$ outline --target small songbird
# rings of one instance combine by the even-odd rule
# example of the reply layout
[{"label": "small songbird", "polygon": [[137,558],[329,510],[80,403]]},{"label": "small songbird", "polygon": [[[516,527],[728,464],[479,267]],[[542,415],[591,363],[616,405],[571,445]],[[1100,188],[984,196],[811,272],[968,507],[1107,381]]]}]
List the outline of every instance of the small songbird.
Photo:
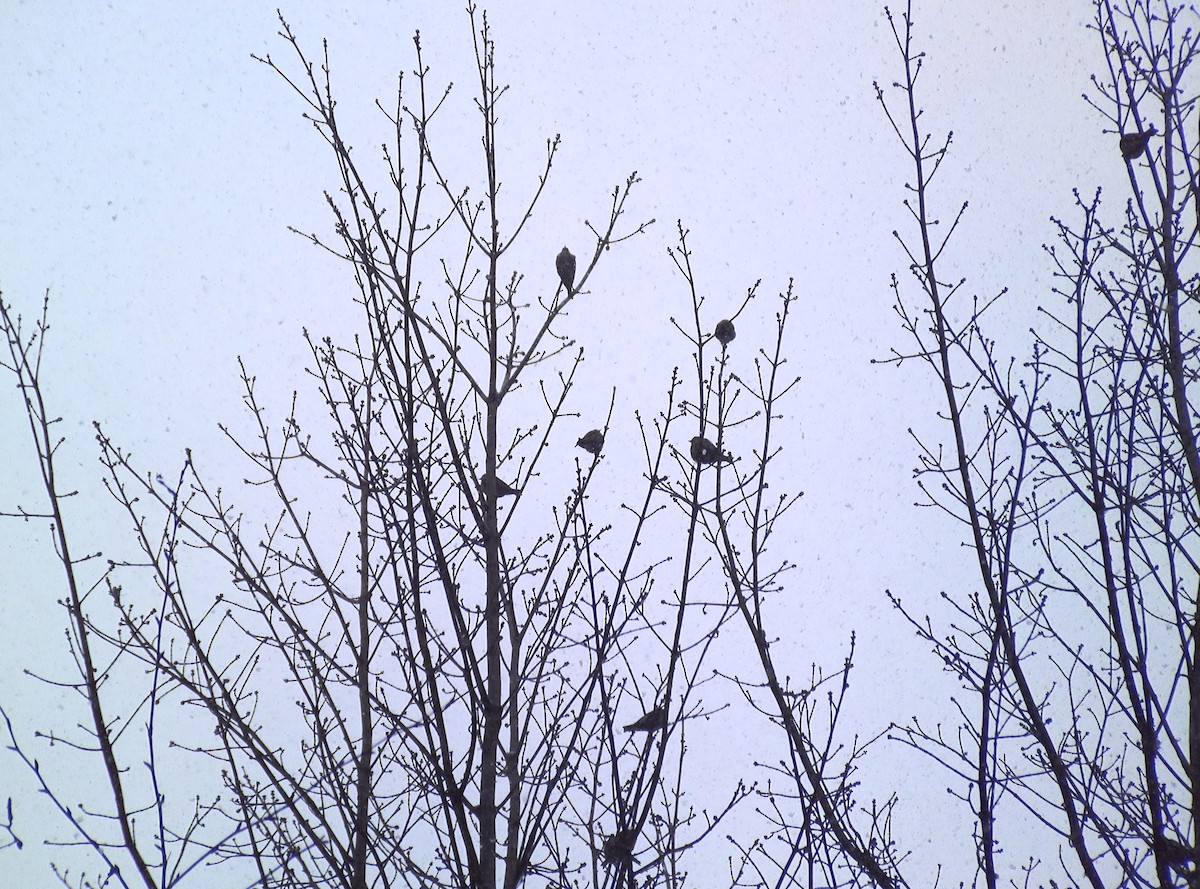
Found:
[{"label": "small songbird", "polygon": [[1120,138],[1120,148],[1123,159],[1132,160],[1141,156],[1147,148],[1149,140],[1157,132],[1152,125],[1148,130],[1141,132],[1124,133]]},{"label": "small songbird", "polygon": [[1193,850],[1171,837],[1164,836],[1159,838],[1159,851],[1167,865],[1176,870],[1186,871],[1196,857]]},{"label": "small songbird", "polygon": [[514,496],[520,493],[519,489],[514,488],[502,480],[498,479],[490,473],[485,473],[480,480],[480,488],[486,494],[494,495],[497,499],[510,495]]},{"label": "small songbird", "polygon": [[576,271],[576,258],[565,245],[556,258],[556,266],[558,274],[569,296],[573,294],[573,287]]},{"label": "small songbird", "polygon": [[603,448],[605,437],[604,432],[599,429],[593,429],[577,440],[576,445],[594,456],[598,456]]},{"label": "small songbird", "polygon": [[632,723],[624,726],[626,731],[635,732],[652,732],[665,727],[667,723],[667,706],[658,706],[648,712]]},{"label": "small songbird", "polygon": [[628,828],[605,837],[602,849],[602,853],[606,862],[617,864],[630,864],[633,859],[633,850],[636,844],[637,836],[636,829]]},{"label": "small songbird", "polygon": [[723,346],[727,345],[735,339],[736,335],[735,328],[731,320],[726,319],[719,321],[715,328],[714,334],[716,338]]},{"label": "small songbird", "polygon": [[702,436],[696,436],[691,439],[690,446],[690,453],[694,461],[700,465],[732,461],[731,455],[722,452],[711,442]]}]

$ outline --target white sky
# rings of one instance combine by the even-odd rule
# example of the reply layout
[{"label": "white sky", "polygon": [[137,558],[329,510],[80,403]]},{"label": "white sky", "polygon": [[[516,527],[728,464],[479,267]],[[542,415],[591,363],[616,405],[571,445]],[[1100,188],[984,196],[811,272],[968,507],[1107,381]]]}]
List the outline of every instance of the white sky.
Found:
[{"label": "white sky", "polygon": [[[648,234],[608,259],[590,285],[595,295],[572,310],[573,333],[588,349],[583,404],[619,387],[615,430],[633,434],[632,410],[658,411],[672,366],[689,361],[686,344],[671,338],[668,317],[687,311],[687,296],[665,253],[684,220],[705,294],[722,306],[762,277],[761,324],[771,324],[775,294],[794,276],[801,299],[792,333],[800,391],[787,406],[791,482],[807,493],[789,528],[796,611],[777,627],[798,649],[797,674],[814,658],[836,666],[851,628],[860,632],[855,704],[866,735],[913,712],[943,713],[940,671],[885,603],[887,587],[917,604],[970,578],[970,560],[941,516],[914,507],[914,449],[905,428],[936,429],[934,380],[915,366],[897,370],[868,363],[908,344],[891,309],[890,272],[908,275],[891,230],[905,227],[906,161],[873,97],[872,79],[888,86],[901,72],[880,4],[866,2],[565,3],[536,0],[491,6],[499,79],[512,85],[502,110],[511,194],[528,194],[547,139],[560,132],[564,144],[524,248],[524,273],[553,279],[553,256],[564,242],[588,252],[585,219],[605,219],[610,191],[635,169],[641,176],[630,219],[658,218]],[[0,291],[30,317],[50,288],[52,329],[45,380],[68,441],[63,452],[82,549],[103,548],[111,511],[100,488],[90,421],[99,419],[150,470],[176,475],[185,446],[234,483],[241,471],[215,426],[243,421],[235,358],[243,356],[281,410],[291,388],[306,386],[302,332],[346,323],[353,285],[344,268],[285,229],[330,231],[321,191],[337,184],[327,149],[301,118],[302,104],[277,76],[249,56],[268,53],[296,73],[270,3],[243,2],[90,4],[0,1]],[[986,20],[955,0],[925,0],[917,10],[920,45],[930,55],[921,97],[934,133],[953,128],[956,142],[937,194],[944,220],[968,197],[972,208],[950,255],[980,294],[1010,285],[1013,348],[1019,348],[1048,277],[1039,246],[1051,238],[1050,213],[1070,214],[1071,189],[1119,188],[1124,167],[1103,122],[1079,98],[1100,58],[1087,4],[989,3]],[[458,3],[422,2],[298,3],[283,11],[312,59],[328,37],[339,110],[361,157],[374,152],[388,130],[371,99],[393,102],[396,71],[413,69],[412,34],[419,27],[434,82],[455,81],[455,113],[470,114],[473,69],[468,19]],[[0,697],[19,716],[43,694],[21,668],[63,669],[59,579],[45,530],[9,521],[0,527],[0,626]],[[0,383],[0,499],[36,507],[40,496],[16,392]],[[897,746],[880,775],[916,783],[933,774],[937,801],[948,779]],[[0,853],[0,884],[11,885],[42,852]],[[25,781],[15,760],[0,755],[0,793]],[[898,676],[909,694],[887,687]]]}]

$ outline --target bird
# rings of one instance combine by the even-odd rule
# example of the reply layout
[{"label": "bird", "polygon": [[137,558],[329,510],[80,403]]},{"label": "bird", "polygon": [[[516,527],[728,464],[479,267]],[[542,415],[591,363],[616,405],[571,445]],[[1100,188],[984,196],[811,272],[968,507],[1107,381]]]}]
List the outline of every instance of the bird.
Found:
[{"label": "bird", "polygon": [[1163,836],[1157,838],[1160,853],[1167,865],[1176,870],[1186,871],[1188,866],[1196,857],[1192,849],[1170,837]]},{"label": "bird", "polygon": [[732,461],[732,456],[726,453],[722,453],[715,445],[703,436],[696,436],[691,439],[690,446],[690,453],[694,461],[701,465]]},{"label": "bird", "polygon": [[626,731],[635,732],[652,732],[665,727],[667,723],[667,709],[665,705],[656,707],[645,714],[632,723],[624,726]]},{"label": "bird", "polygon": [[599,429],[593,429],[577,440],[576,446],[585,450],[594,456],[598,456],[603,448],[605,437],[604,432]]},{"label": "bird", "polygon": [[489,473],[485,473],[480,480],[480,488],[486,494],[492,495],[497,499],[510,495],[514,496],[520,493],[519,489],[514,488],[508,484]]},{"label": "bird", "polygon": [[731,320],[726,319],[719,321],[715,328],[714,335],[719,342],[724,346],[728,344],[735,339],[736,333],[735,328]]},{"label": "bird", "polygon": [[1120,148],[1123,159],[1132,160],[1141,156],[1146,149],[1150,138],[1157,133],[1152,125],[1148,130],[1140,132],[1133,132],[1120,135]]},{"label": "bird", "polygon": [[573,287],[576,271],[576,258],[565,245],[556,258],[556,266],[558,274],[569,296],[573,294]]},{"label": "bird", "polygon": [[637,838],[636,829],[628,828],[605,837],[602,849],[603,857],[607,862],[617,864],[630,864],[633,859],[633,851]]}]

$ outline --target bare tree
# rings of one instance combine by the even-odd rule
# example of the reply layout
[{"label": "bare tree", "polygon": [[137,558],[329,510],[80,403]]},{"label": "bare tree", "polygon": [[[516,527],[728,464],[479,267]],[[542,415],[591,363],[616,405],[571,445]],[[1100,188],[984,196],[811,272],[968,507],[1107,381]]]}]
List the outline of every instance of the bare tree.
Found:
[{"label": "bare tree", "polygon": [[1094,25],[1108,64],[1087,98],[1111,135],[1110,163],[1125,165],[1130,190],[1118,223],[1106,223],[1100,195],[1077,197],[1072,220],[1054,220],[1058,241],[1046,249],[1059,283],[1040,305],[1027,356],[1008,358],[987,328],[988,310],[1004,296],[973,297],[945,266],[944,250],[967,206],[939,229],[935,176],[949,155],[950,141],[929,138],[915,89],[926,60],[914,47],[912,7],[891,22],[905,66],[897,103],[880,100],[914,164],[909,203],[913,230],[903,241],[922,303],[895,280],[896,308],[917,347],[893,359],[923,361],[942,383],[947,443],[920,441],[920,486],[930,502],[961,523],[978,568],[979,592],[945,594],[947,618],[921,617],[894,600],[964,689],[955,725],[907,724],[896,737],[934,757],[952,773],[972,822],[978,882],[996,888],[1016,868],[1030,885],[1167,886],[1196,883],[1200,796],[1195,781],[1200,723],[1197,543],[1200,467],[1195,435],[1195,272],[1188,271],[1200,221],[1193,65],[1197,53],[1196,10],[1153,0],[1097,1]]},{"label": "bare tree", "polygon": [[[95,884],[177,887],[218,862],[224,886],[679,886],[719,882],[695,852],[731,830],[729,886],[902,888],[943,879],[909,874],[895,788],[863,793],[857,771],[866,754],[889,749],[844,721],[854,657],[801,678],[776,655],[772,613],[792,563],[773,547],[801,493],[776,479],[783,403],[796,382],[785,366],[794,285],[778,295],[773,342],[750,344],[736,330],[763,302],[758,282],[728,303],[710,295],[683,224],[670,253],[693,309],[675,328],[691,363],[672,374],[660,409],[639,417],[641,442],[609,440],[610,416],[581,423],[572,397],[584,352],[563,332],[566,309],[603,296],[593,272],[650,223],[627,221],[636,173],[613,190],[603,223],[529,251],[542,265],[521,270],[514,259],[558,154],[555,136],[521,207],[510,211],[497,149],[503,95],[486,18],[472,9],[479,163],[462,174],[439,146],[451,91],[438,87],[415,40],[416,71],[400,80],[379,177],[360,161],[338,119],[328,52],[314,64],[284,22],[290,60],[259,59],[293,88],[339,170],[331,234],[300,233],[351,270],[359,330],[346,341],[309,334],[311,382],[325,413],[260,404],[253,370],[242,367],[249,433],[226,430],[248,469],[236,503],[192,452],[177,479],[146,471],[98,426],[107,487],[130,519],[139,555],[102,564],[77,550],[54,465],[60,442],[40,384],[46,314],[29,330],[7,304],[0,313],[42,471],[47,507],[15,515],[48,520],[66,577],[66,611],[88,730],[65,740],[99,756],[109,792],[105,811],[86,816],[41,768],[5,715],[11,745],[105,868]],[[919,442],[921,490],[960,525],[979,574],[978,590],[945,594],[945,614],[923,616],[892,600],[963,688],[940,725],[907,722],[890,733],[951,773],[972,838],[943,856],[947,869],[974,858],[976,884],[1167,886],[1200,883],[1195,750],[1200,743],[1197,536],[1200,478],[1193,404],[1195,275],[1187,270],[1200,216],[1193,140],[1195,12],[1151,2],[1097,0],[1094,28],[1110,65],[1089,97],[1112,131],[1112,162],[1126,165],[1131,192],[1119,225],[1105,224],[1099,197],[1080,200],[1048,253],[1060,284],[1041,306],[1028,357],[1009,358],[987,331],[989,299],[947,283],[943,251],[965,208],[940,230],[931,183],[951,144],[927,137],[915,89],[925,59],[914,47],[911,5],[891,22],[903,68],[897,104],[878,97],[912,161],[911,236],[904,239],[920,304],[895,280],[896,310],[916,345],[891,359],[931,367],[945,396],[946,442]],[[730,762],[717,798],[694,792],[689,764],[723,746],[706,719],[727,703],[771,726],[751,782]],[[640,460],[641,485],[614,516],[598,517],[593,480]],[[0,850],[18,841],[19,806],[0,826]],[[172,781],[191,769],[200,793],[183,799]]]},{"label": "bare tree", "polygon": [[[604,223],[573,237],[578,254],[546,244],[544,266],[520,273],[509,258],[549,180],[559,138],[547,140],[544,166],[519,212],[503,212],[497,138],[502,96],[487,20],[468,7],[476,55],[479,170],[464,186],[438,153],[437,121],[451,93],[436,86],[416,39],[414,75],[402,78],[387,120],[383,187],[372,184],[337,116],[328,50],[315,65],[284,21],[281,34],[293,59],[262,58],[299,96],[339,170],[338,189],[327,194],[334,236],[303,235],[347,265],[355,283],[360,332],[346,343],[310,334],[311,377],[325,417],[306,415],[299,393],[283,414],[260,402],[253,370],[241,367],[249,434],[222,427],[247,468],[238,502],[190,450],[178,478],[147,471],[99,424],[96,432],[108,490],[128,517],[138,552],[88,576],[96,558],[79,559],[54,468],[61,442],[40,382],[47,312],[31,328],[5,303],[0,313],[42,471],[48,508],[12,514],[49,520],[66,579],[69,640],[80,673],[68,684],[90,708],[85,736],[66,740],[100,756],[110,801],[103,812],[81,816],[6,720],[11,742],[70,821],[73,834],[102,858],[104,885],[178,886],[218,863],[223,885],[342,886],[686,885],[688,855],[756,790],[732,769],[716,801],[691,794],[685,756],[720,739],[692,730],[721,698],[712,676],[738,676],[718,655],[719,634],[775,587],[778,571],[758,564],[775,522],[796,499],[762,500],[779,402],[791,384],[780,376],[791,293],[782,294],[774,353],[741,359],[733,326],[758,290],[709,319],[683,226],[673,256],[692,297],[693,320],[679,328],[694,354],[695,399],[680,397],[685,376],[676,371],[661,410],[642,420],[643,488],[624,505],[621,530],[589,515],[589,489],[614,450],[599,420],[574,429],[570,395],[584,353],[560,331],[565,309],[595,297],[590,280],[601,261],[649,224],[625,221],[636,173],[612,191]],[[756,542],[744,556],[731,549],[731,509],[749,517]],[[820,791],[820,818],[838,809],[838,791]],[[804,746],[812,770],[833,754]],[[760,383],[749,387],[734,370],[741,363]],[[758,615],[753,630],[765,654],[765,629]],[[182,774],[197,776],[183,798]]]}]

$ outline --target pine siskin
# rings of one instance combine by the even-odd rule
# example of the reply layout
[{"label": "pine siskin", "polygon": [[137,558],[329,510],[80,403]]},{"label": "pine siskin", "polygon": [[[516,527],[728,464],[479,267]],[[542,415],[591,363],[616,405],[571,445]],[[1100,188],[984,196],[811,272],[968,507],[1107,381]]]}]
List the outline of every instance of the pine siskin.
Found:
[{"label": "pine siskin", "polygon": [[606,862],[617,864],[631,864],[633,859],[633,851],[637,838],[635,829],[629,828],[615,833],[606,837],[603,844],[602,853]]},{"label": "pine siskin", "polygon": [[502,480],[498,479],[489,473],[485,473],[480,480],[480,487],[484,494],[492,495],[497,499],[510,495],[514,496],[520,493],[519,489],[514,488]]},{"label": "pine siskin", "polygon": [[732,461],[731,455],[720,452],[717,446],[702,436],[696,436],[691,439],[690,446],[690,453],[694,461],[700,465]]},{"label": "pine siskin", "polygon": [[1141,156],[1146,149],[1150,138],[1157,133],[1152,125],[1148,130],[1141,132],[1124,133],[1120,138],[1120,148],[1122,156],[1125,160],[1132,160]]},{"label": "pine siskin", "polygon": [[594,456],[598,456],[603,448],[605,437],[604,432],[599,429],[593,429],[577,440],[576,445]]},{"label": "pine siskin", "polygon": [[576,271],[576,258],[565,245],[562,250],[556,257],[556,266],[558,274],[569,296],[573,294],[573,287]]},{"label": "pine siskin", "polygon": [[667,707],[659,706],[646,713],[634,722],[624,727],[626,731],[635,732],[652,732],[665,727],[667,723]]},{"label": "pine siskin", "polygon": [[731,320],[727,319],[719,321],[715,328],[714,334],[716,338],[723,346],[727,345],[735,339],[736,335],[735,328]]},{"label": "pine siskin", "polygon": [[1196,856],[1190,848],[1170,837],[1163,836],[1159,838],[1159,850],[1165,862],[1175,870],[1187,870],[1187,866],[1192,863]]}]

